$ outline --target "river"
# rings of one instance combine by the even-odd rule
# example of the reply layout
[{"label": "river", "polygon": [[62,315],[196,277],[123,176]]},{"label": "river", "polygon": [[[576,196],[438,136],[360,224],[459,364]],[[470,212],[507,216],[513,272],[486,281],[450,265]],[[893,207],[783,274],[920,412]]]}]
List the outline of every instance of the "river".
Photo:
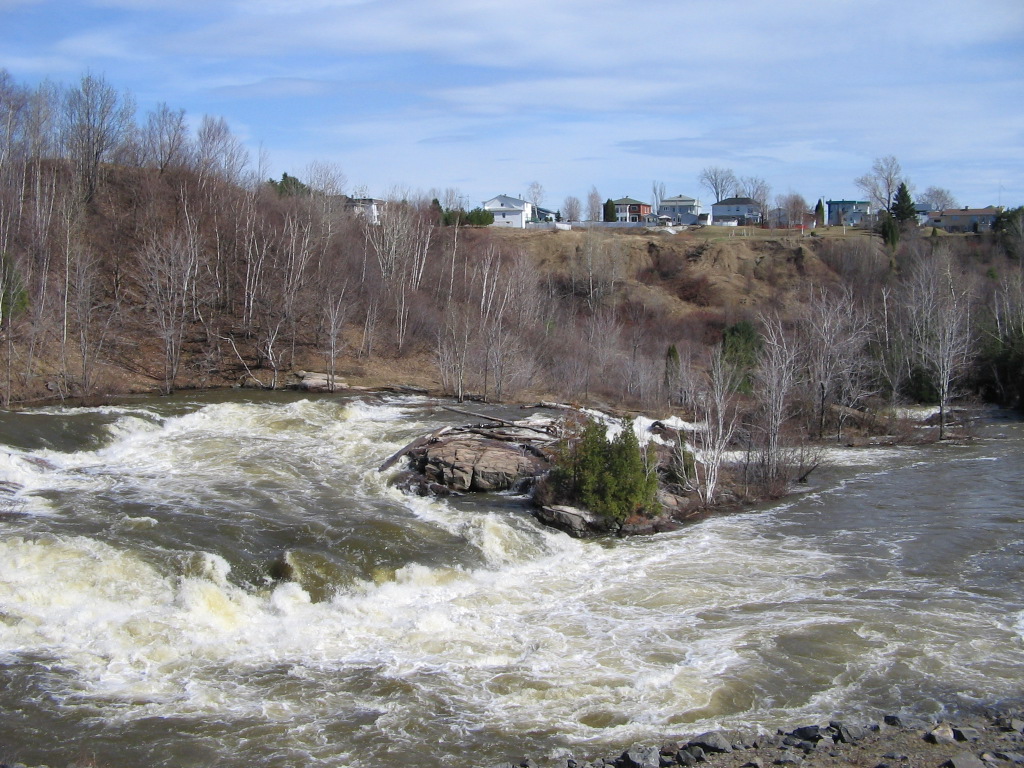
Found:
[{"label": "river", "polygon": [[804,493],[749,512],[711,518],[670,534],[627,540],[578,541],[536,525],[517,497],[441,501],[404,495],[375,468],[416,435],[462,419],[421,399],[210,393],[78,409],[44,408],[0,415],[0,743],[7,757],[31,764],[90,760],[101,766],[485,766],[526,756],[603,754],[616,745],[720,727],[771,728],[843,713],[854,721],[897,710],[931,714],[1024,699],[1024,426],[1012,420],[989,426],[975,444],[839,451]]}]

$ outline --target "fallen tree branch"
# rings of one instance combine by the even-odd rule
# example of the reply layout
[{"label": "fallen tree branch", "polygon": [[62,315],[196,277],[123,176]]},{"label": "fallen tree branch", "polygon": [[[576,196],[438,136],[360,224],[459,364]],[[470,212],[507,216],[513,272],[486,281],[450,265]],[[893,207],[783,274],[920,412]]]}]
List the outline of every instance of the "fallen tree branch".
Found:
[{"label": "fallen tree branch", "polygon": [[473,418],[482,419],[486,421],[495,422],[520,429],[524,429],[534,431],[545,435],[551,438],[551,433],[545,429],[519,424],[515,422],[495,417],[464,410],[449,406],[441,406],[446,410]]}]

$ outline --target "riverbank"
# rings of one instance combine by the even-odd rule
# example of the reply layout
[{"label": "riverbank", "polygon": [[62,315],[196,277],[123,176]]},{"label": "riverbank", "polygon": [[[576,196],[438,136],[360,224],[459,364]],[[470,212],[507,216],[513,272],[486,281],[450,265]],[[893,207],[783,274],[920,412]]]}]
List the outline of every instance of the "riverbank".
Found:
[{"label": "riverbank", "polygon": [[999,768],[1024,765],[1024,711],[1020,707],[992,708],[980,715],[960,717],[949,720],[928,720],[905,714],[890,714],[878,721],[855,724],[841,716],[789,728],[779,728],[775,733],[731,731],[714,731],[687,737],[666,739],[656,743],[637,743],[624,748],[620,753],[582,759],[569,755],[529,758],[500,764],[497,768],[662,768],[675,765],[692,766],[702,762],[710,768],[767,768],[774,765],[784,768],[838,768],[843,765],[858,768]]},{"label": "riverbank", "polygon": [[[703,765],[710,768],[1008,768],[1024,765],[1024,709],[1019,707],[991,708],[985,714],[948,720],[928,720],[908,714],[890,714],[877,721],[855,724],[838,715],[824,722],[777,729],[775,733],[720,730],[683,737],[629,745],[620,752],[580,758],[562,750],[553,755],[518,758],[498,764],[473,763],[471,755],[463,765],[478,768],[661,768]],[[0,763],[0,768],[52,768],[47,763],[30,766],[9,757]],[[107,764],[90,759],[71,763],[67,768],[107,768]]]}]

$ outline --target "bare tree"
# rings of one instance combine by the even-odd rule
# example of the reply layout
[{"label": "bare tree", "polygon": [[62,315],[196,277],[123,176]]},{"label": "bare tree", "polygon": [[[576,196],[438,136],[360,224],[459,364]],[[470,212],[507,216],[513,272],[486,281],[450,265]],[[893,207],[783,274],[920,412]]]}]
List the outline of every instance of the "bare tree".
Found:
[{"label": "bare tree", "polygon": [[701,171],[698,177],[698,183],[712,194],[716,203],[728,197],[735,191],[737,184],[737,179],[732,169],[725,168],[718,166],[708,166]]},{"label": "bare tree", "polygon": [[596,187],[593,186],[587,196],[587,221],[598,222],[602,220],[603,210],[603,203],[601,196]]},{"label": "bare tree", "polygon": [[703,370],[690,378],[688,400],[693,404],[695,420],[701,425],[692,433],[693,453],[695,464],[695,474],[690,480],[694,489],[705,506],[713,505],[717,497],[721,471],[726,455],[736,431],[739,417],[735,394],[744,376],[737,368],[726,360],[720,344],[710,348]]},{"label": "bare tree", "polygon": [[596,311],[608,296],[612,295],[617,284],[622,278],[622,267],[621,240],[609,238],[606,233],[598,230],[588,229],[579,248],[572,251],[570,263],[570,277],[574,294],[585,299],[591,312]]},{"label": "bare tree", "polygon": [[563,202],[562,214],[565,221],[569,222],[580,221],[581,215],[581,202],[576,196],[567,196]]},{"label": "bare tree", "polygon": [[801,363],[805,372],[806,400],[813,403],[812,411],[815,416],[815,429],[819,438],[823,436],[827,414],[832,403],[852,407],[868,393],[865,388],[866,370],[866,347],[869,336],[868,316],[859,308],[849,287],[841,286],[835,289],[813,288],[801,306],[798,341]]},{"label": "bare tree", "polygon": [[435,227],[419,209],[401,199],[392,199],[384,207],[376,224],[365,219],[364,228],[365,239],[376,258],[385,291],[382,298],[390,304],[393,311],[395,338],[398,349],[402,349],[409,329],[410,311],[410,294],[420,289],[430,251],[430,245]]},{"label": "bare tree", "polygon": [[785,221],[786,226],[790,228],[796,228],[803,224],[804,215],[809,212],[809,207],[804,197],[798,193],[790,192],[784,195],[779,195],[776,199],[776,205],[781,211]]},{"label": "bare tree", "polygon": [[760,217],[762,222],[766,221],[768,216],[768,208],[771,195],[771,185],[761,177],[741,177],[737,183],[737,190],[739,195],[747,197],[753,200],[757,206]]},{"label": "bare tree", "polygon": [[441,378],[442,388],[461,402],[465,399],[469,366],[469,357],[472,343],[478,328],[476,315],[467,304],[460,302],[449,302],[445,309],[444,320],[438,330],[435,351],[435,358]]},{"label": "bare tree", "polygon": [[228,125],[224,118],[215,118],[205,114],[196,135],[195,160],[200,177],[204,183],[214,177],[227,182],[236,184],[241,182],[244,170],[249,165],[249,155],[239,140],[232,134]]},{"label": "bare tree", "polygon": [[161,103],[148,114],[146,123],[142,130],[141,138],[144,162],[157,168],[160,173],[164,173],[168,168],[187,165],[190,148],[190,139],[184,109],[172,110],[165,103]]},{"label": "bare tree", "polygon": [[324,349],[327,363],[328,385],[329,391],[334,391],[337,386],[336,372],[337,368],[337,359],[343,349],[343,339],[342,335],[347,317],[348,303],[346,296],[348,282],[339,271],[332,271],[322,286],[322,310],[324,314],[326,338]]},{"label": "bare tree", "polygon": [[782,428],[791,415],[792,392],[797,383],[797,349],[777,313],[760,316],[763,337],[755,375],[755,395],[758,400],[764,441],[760,457],[762,480],[769,491],[775,493],[784,491],[783,485],[788,481],[782,448]]},{"label": "bare tree", "polygon": [[666,196],[666,186],[664,182],[652,181],[652,210],[656,216],[660,214],[660,207],[662,202]]},{"label": "bare tree", "polygon": [[116,298],[111,302],[105,301],[99,282],[100,272],[99,260],[95,253],[79,245],[75,250],[71,279],[67,287],[71,294],[69,303],[72,308],[77,333],[80,374],[79,384],[83,394],[90,394],[95,385],[95,368],[109,337],[109,332],[116,318],[119,303]]},{"label": "bare tree", "polygon": [[956,385],[968,370],[973,346],[970,318],[971,306],[971,292],[962,275],[954,274],[953,259],[944,247],[928,258],[918,258],[911,266],[904,292],[904,306],[908,323],[911,347],[916,363],[927,375],[936,392],[939,406],[939,440],[944,438],[948,406]]},{"label": "bare tree", "polygon": [[527,195],[528,199],[534,206],[536,215],[537,211],[543,204],[545,197],[545,192],[543,187],[539,181],[533,181],[528,185]]},{"label": "bare tree", "polygon": [[926,207],[928,211],[940,211],[953,209],[958,207],[958,203],[952,194],[948,189],[931,186],[918,196],[917,203]]},{"label": "bare tree", "polygon": [[98,185],[102,163],[120,144],[134,127],[133,117],[134,103],[130,97],[121,95],[101,77],[85,74],[78,86],[68,90],[65,97],[61,135],[65,150],[75,166],[82,188],[83,199],[87,202],[91,201]]},{"label": "bare tree", "polygon": [[888,210],[892,203],[894,194],[901,183],[905,182],[910,186],[896,157],[890,155],[880,158],[876,158],[869,173],[855,179],[855,183],[864,193],[877,210]]},{"label": "bare tree", "polygon": [[150,241],[139,254],[143,279],[154,329],[163,346],[163,391],[168,394],[172,391],[181,359],[182,346],[188,322],[198,260],[197,243],[194,231],[171,232]]}]

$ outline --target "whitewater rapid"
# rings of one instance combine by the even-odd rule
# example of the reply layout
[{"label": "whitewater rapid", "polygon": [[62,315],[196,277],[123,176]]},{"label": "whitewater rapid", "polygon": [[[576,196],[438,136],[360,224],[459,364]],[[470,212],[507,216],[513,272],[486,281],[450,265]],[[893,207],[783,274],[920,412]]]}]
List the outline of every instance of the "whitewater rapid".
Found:
[{"label": "whitewater rapid", "polygon": [[[60,410],[18,415],[42,423],[37,437],[12,440],[0,452],[0,479],[8,489],[0,548],[0,654],[9,686],[0,706],[25,713],[19,747],[27,753],[73,752],[91,739],[108,754],[168,765],[216,756],[218,764],[401,765],[410,755],[429,753],[420,765],[440,765],[470,748],[498,762],[523,749],[574,749],[719,726],[773,727],[775,721],[910,705],[924,710],[1017,696],[1024,664],[1024,607],[1019,598],[1020,523],[1009,518],[1019,485],[1008,488],[983,523],[988,535],[1015,530],[1016,555],[972,537],[963,564],[952,546],[933,545],[952,567],[931,563],[912,549],[966,534],[958,521],[931,521],[917,510],[885,509],[890,500],[922,498],[913,486],[936,458],[920,451],[874,457],[886,465],[846,467],[812,491],[773,507],[708,520],[675,533],[627,541],[582,542],[538,526],[514,497],[476,504],[408,496],[375,468],[408,440],[454,418],[424,401],[280,398],[148,403],[75,412],[80,432],[62,443]],[[947,455],[967,477],[1015,455],[998,447],[994,455]],[[27,721],[42,713],[58,726],[34,733]],[[1000,589],[984,570],[995,562],[1005,568]],[[904,491],[877,496],[882,482],[899,482]]]}]

